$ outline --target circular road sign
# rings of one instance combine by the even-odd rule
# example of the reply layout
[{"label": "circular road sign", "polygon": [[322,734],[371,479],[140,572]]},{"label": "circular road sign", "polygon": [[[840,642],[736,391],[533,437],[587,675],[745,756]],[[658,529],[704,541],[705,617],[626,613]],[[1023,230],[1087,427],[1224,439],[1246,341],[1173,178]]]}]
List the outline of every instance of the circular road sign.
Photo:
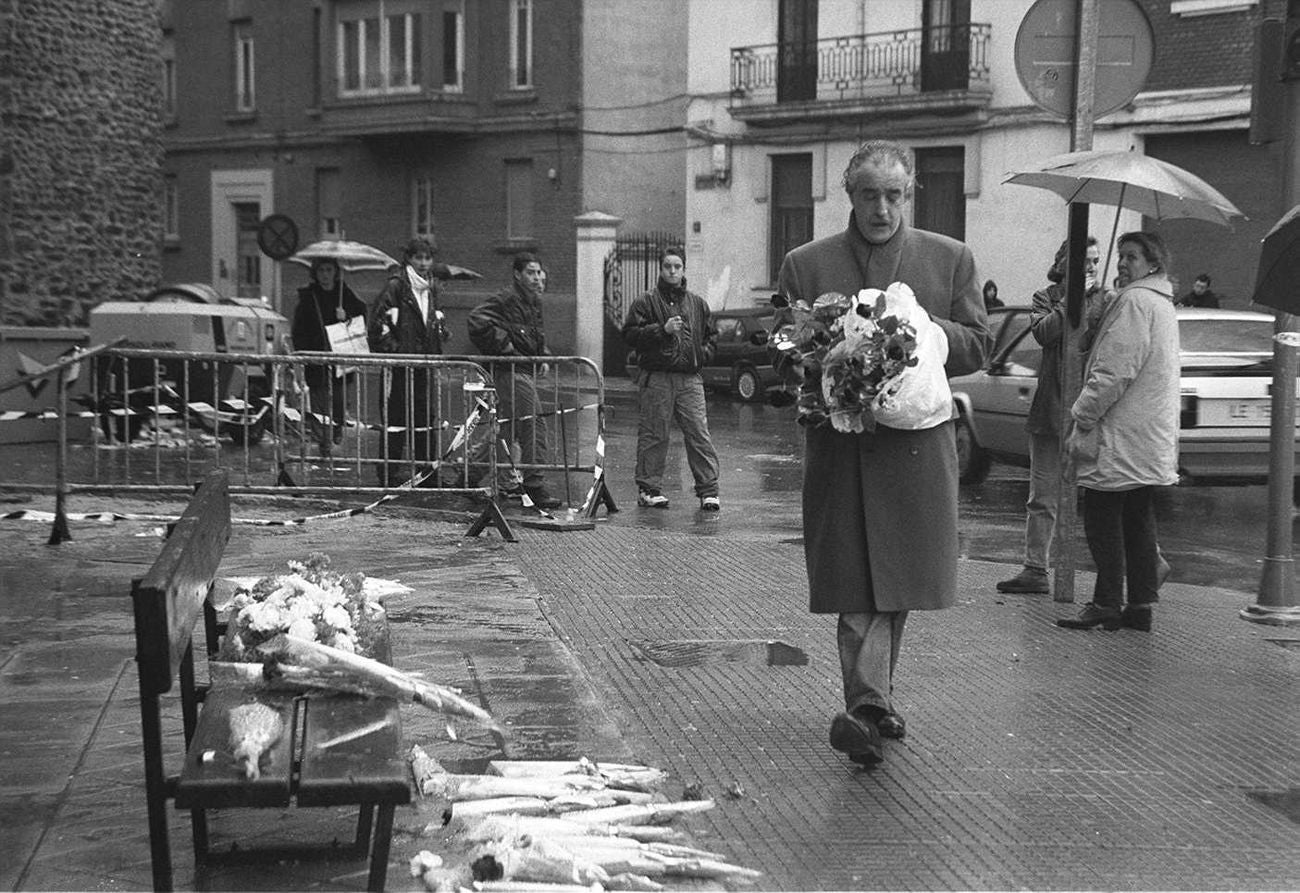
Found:
[{"label": "circular road sign", "polygon": [[[1067,118],[1071,115],[1076,84],[1077,0],[1036,0],[1025,16],[1016,35],[1014,55],[1017,75],[1033,101],[1045,110]],[[1140,91],[1151,69],[1154,43],[1151,25],[1137,0],[1097,0],[1098,28],[1093,115],[1098,118],[1124,107]]]},{"label": "circular road sign", "polygon": [[282,214],[271,214],[260,222],[257,233],[257,243],[264,254],[277,261],[285,260],[298,250],[298,229],[292,218]]}]

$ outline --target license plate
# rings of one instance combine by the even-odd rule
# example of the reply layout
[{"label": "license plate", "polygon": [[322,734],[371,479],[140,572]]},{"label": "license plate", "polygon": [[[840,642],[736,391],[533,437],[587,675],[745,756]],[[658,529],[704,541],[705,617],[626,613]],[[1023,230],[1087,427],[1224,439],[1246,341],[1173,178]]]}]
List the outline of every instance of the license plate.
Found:
[{"label": "license plate", "polygon": [[[1257,398],[1228,401],[1201,401],[1198,421],[1200,425],[1230,427],[1235,426],[1250,427],[1269,426],[1271,418],[1271,398]],[[1300,400],[1297,400],[1296,420],[1300,424]]]}]

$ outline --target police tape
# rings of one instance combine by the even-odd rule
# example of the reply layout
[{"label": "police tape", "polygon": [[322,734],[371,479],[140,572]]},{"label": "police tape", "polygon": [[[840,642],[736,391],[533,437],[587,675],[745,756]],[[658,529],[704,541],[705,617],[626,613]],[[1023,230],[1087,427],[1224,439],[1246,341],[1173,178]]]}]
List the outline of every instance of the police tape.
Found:
[{"label": "police tape", "polygon": [[[257,424],[267,412],[274,401],[269,398],[258,398],[267,405],[261,407],[250,417],[247,411],[254,405],[237,399],[222,401],[224,409],[202,401],[193,401],[185,404],[185,411],[202,421],[215,421],[219,425],[233,425],[248,427]],[[445,429],[450,425],[445,422],[437,426],[376,425],[352,419],[336,422],[330,416],[312,411],[304,411],[282,404],[280,414],[296,426],[308,421],[324,426],[333,424],[341,428],[352,428],[389,433],[401,433],[410,430],[416,433],[426,433],[436,428]],[[108,408],[98,411],[83,410],[65,413],[66,418],[93,419],[102,415],[114,418],[140,418],[178,416],[182,411],[168,403],[135,408],[123,407]],[[504,425],[528,421],[540,418],[559,417],[598,408],[601,404],[594,403],[570,407],[561,407],[549,413],[532,414],[497,419],[499,424]],[[27,411],[0,411],[0,422],[36,420],[45,421],[57,420],[60,414],[54,409]]]},{"label": "police tape", "polygon": [[[457,431],[451,443],[441,456],[428,467],[397,487],[395,493],[386,493],[367,505],[320,514],[289,519],[264,519],[232,518],[230,523],[238,525],[266,527],[282,527],[301,526],[311,522],[351,517],[372,512],[381,505],[398,499],[417,488],[439,472],[456,451],[464,447],[488,406],[484,400],[476,397],[476,406]],[[120,520],[170,523],[179,520],[179,516],[112,512],[93,512],[89,513],[65,513],[63,517],[69,521],[93,521],[110,524]],[[56,513],[37,510],[20,510],[0,515],[0,520],[30,520],[51,523],[57,520]]]}]

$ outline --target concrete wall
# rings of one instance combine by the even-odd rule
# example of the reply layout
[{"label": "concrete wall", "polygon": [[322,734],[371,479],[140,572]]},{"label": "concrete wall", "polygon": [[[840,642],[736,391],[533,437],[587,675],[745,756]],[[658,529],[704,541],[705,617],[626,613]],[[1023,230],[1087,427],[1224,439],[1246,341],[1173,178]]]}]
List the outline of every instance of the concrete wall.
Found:
[{"label": "concrete wall", "polygon": [[672,62],[685,59],[688,21],[681,0],[642,0],[634,4],[621,0],[585,0],[583,4],[582,87],[582,211],[599,211],[622,218],[624,231],[668,231],[681,234],[685,215],[683,171],[689,142],[681,130],[688,102],[686,65]]},{"label": "concrete wall", "polygon": [[84,325],[89,308],[100,301],[132,299],[156,285],[160,274],[161,220],[158,17],[155,0],[17,0],[0,5],[0,107],[4,108],[0,136],[0,324],[64,326]]}]

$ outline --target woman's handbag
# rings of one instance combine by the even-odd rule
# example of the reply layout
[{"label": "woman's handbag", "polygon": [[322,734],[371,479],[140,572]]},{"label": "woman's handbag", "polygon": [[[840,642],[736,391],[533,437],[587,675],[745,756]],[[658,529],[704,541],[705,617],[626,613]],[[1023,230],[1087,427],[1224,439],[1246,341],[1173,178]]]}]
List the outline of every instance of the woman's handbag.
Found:
[{"label": "woman's handbag", "polygon": [[[366,321],[364,316],[355,316],[341,322],[324,326],[331,352],[345,354],[366,354],[370,353],[366,329]],[[357,371],[357,366],[347,367],[335,366],[335,376],[340,377]]]}]

